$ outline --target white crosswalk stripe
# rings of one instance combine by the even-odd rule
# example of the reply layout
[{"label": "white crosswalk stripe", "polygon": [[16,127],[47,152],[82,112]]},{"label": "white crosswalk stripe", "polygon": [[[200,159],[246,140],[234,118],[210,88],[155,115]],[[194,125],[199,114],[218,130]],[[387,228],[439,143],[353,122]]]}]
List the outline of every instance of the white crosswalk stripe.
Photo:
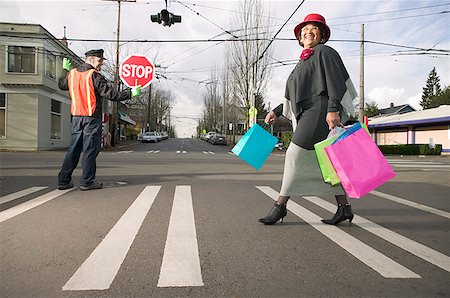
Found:
[{"label": "white crosswalk stripe", "polygon": [[[321,222],[321,218],[293,201],[289,201],[287,205],[288,209],[303,220],[334,242],[381,275],[386,278],[420,278],[420,276],[412,271],[391,259],[364,243],[333,225],[328,225]],[[274,200],[277,200],[279,193],[267,186],[255,186],[261,191],[270,197]]]},{"label": "white crosswalk stripe", "polygon": [[117,154],[125,154],[133,152],[134,151],[128,150],[124,150],[122,151],[118,151]]},{"label": "white crosswalk stripe", "polygon": [[[352,223],[357,225],[364,229],[385,240],[429,262],[449,272],[450,272],[450,257],[443,254],[408,238],[357,215],[355,215]],[[303,198],[331,212],[335,212],[336,206],[316,196],[306,196]]]},{"label": "white crosswalk stripe", "polygon": [[191,186],[177,186],[175,192],[172,210],[162,264],[158,283],[158,287],[172,287],[195,286],[202,286],[203,284],[201,272],[195,224],[192,202],[191,190]]},{"label": "white crosswalk stripe", "polygon": [[424,205],[406,200],[392,195],[387,194],[374,190],[369,193],[389,200],[418,209],[438,215],[450,219],[450,213],[445,211],[434,208]]},{"label": "white crosswalk stripe", "polygon": [[152,154],[158,153],[161,151],[159,150],[149,150],[151,151],[147,151],[147,153],[151,154],[154,153]]},{"label": "white crosswalk stripe", "polygon": [[4,196],[0,197],[0,204],[3,204],[25,196],[41,190],[44,189],[48,188],[46,186],[44,187],[31,187],[14,193]]},{"label": "white crosswalk stripe", "polygon": [[152,205],[161,187],[162,186],[147,186],[119,220],[116,224],[88,258],[63,287],[62,290],[104,290],[109,288],[129,250],[141,225]]},{"label": "white crosswalk stripe", "polygon": [[25,212],[31,209],[41,205],[68,192],[73,189],[68,189],[66,190],[54,190],[50,192],[16,206],[10,208],[0,212],[0,223],[12,218]]}]

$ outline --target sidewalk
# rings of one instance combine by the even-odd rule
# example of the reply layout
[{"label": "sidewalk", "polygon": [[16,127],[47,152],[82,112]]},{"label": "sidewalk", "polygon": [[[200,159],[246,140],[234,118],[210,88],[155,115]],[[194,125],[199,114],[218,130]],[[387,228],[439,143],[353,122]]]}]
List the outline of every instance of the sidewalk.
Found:
[{"label": "sidewalk", "polygon": [[110,147],[112,146],[106,147],[102,147],[101,151],[114,151],[121,150],[135,144],[139,143],[139,141],[137,140],[125,140],[118,142],[115,147]]}]

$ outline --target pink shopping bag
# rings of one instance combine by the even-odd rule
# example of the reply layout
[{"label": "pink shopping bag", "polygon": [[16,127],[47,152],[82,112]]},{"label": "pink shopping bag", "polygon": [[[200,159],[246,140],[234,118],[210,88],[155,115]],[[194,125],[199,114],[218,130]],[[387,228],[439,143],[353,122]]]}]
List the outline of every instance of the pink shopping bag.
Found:
[{"label": "pink shopping bag", "polygon": [[355,132],[350,134],[345,138],[325,148],[325,150],[338,176],[345,191],[350,198],[360,198],[372,190],[380,186],[397,175],[395,173],[377,146],[373,141],[367,132],[363,129],[360,129]]}]

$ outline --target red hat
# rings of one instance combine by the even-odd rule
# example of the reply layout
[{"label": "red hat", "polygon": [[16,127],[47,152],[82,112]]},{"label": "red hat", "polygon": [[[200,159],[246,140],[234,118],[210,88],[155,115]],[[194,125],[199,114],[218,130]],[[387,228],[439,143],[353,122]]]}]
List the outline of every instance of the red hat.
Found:
[{"label": "red hat", "polygon": [[304,21],[298,24],[294,29],[294,33],[296,38],[298,39],[298,34],[301,29],[302,28],[307,24],[312,22],[316,23],[320,27],[323,34],[323,37],[324,43],[327,42],[330,37],[331,33],[330,29],[326,24],[325,18],[322,15],[318,14],[310,14],[305,17]]}]

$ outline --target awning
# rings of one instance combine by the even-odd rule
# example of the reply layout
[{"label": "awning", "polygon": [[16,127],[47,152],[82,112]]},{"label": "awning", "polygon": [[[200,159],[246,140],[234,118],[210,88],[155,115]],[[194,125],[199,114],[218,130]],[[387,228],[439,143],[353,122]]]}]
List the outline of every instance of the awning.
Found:
[{"label": "awning", "polygon": [[132,125],[136,125],[136,122],[132,119],[126,114],[122,112],[118,111],[119,119],[120,120],[121,120]]}]

